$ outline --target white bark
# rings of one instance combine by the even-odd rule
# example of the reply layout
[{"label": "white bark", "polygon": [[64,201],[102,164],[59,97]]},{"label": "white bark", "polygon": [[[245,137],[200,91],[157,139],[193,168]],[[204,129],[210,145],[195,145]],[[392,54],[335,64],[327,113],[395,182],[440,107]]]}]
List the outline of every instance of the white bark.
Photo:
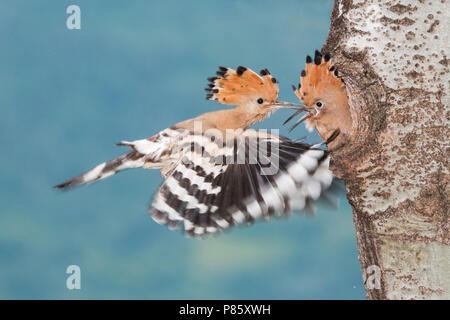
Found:
[{"label": "white bark", "polygon": [[[330,31],[324,50],[330,52],[347,86],[355,138],[333,154],[334,170],[346,183],[349,201],[353,206],[360,260],[368,298],[375,299],[450,299],[450,275],[449,200],[450,182],[449,163],[450,111],[449,34],[450,6],[447,0],[410,0],[406,1],[370,0],[365,1],[336,0]],[[372,265],[379,267],[381,278],[379,287],[372,282]]]}]

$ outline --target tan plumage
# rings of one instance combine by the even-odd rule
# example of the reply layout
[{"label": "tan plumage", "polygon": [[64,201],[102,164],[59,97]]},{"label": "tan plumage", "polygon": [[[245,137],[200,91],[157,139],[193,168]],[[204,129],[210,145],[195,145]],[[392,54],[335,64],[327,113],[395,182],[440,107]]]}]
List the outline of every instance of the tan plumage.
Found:
[{"label": "tan plumage", "polygon": [[[328,54],[323,55],[316,50],[314,58],[307,56],[305,70],[302,71],[298,88],[293,88],[296,95],[304,104],[308,112],[305,116],[297,121],[296,125],[305,120],[307,128],[311,130],[316,128],[321,138],[326,139],[335,131],[339,130],[341,134],[341,138],[350,134],[352,125],[345,85],[341,78],[339,78],[337,70],[333,65]],[[336,139],[335,144],[340,140]]]}]

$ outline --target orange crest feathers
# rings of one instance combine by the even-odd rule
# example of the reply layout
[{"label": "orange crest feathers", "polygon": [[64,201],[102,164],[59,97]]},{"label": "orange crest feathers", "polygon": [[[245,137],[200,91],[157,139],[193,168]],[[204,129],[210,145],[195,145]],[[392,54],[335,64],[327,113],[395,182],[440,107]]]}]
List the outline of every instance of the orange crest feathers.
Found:
[{"label": "orange crest feathers", "polygon": [[336,69],[331,63],[329,54],[322,55],[318,50],[316,50],[314,60],[309,56],[306,57],[306,69],[301,71],[300,83],[297,90],[294,85],[293,88],[294,92],[301,101],[307,106],[309,106],[315,103],[317,98],[323,95],[324,91],[338,90],[345,86],[343,82],[338,76],[338,73]]},{"label": "orange crest feathers", "polygon": [[234,105],[261,98],[265,101],[273,103],[278,99],[278,85],[276,79],[271,76],[270,72],[266,69],[261,70],[260,75],[245,67],[240,66],[235,70],[228,68],[220,67],[216,73],[218,77],[208,78],[210,82],[205,90],[208,92],[206,98],[209,100],[216,100],[222,104]]}]

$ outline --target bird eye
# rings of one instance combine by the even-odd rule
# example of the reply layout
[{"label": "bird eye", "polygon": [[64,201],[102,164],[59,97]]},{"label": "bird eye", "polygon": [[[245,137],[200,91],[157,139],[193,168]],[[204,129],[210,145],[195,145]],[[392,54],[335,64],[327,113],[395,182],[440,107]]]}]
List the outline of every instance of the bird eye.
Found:
[{"label": "bird eye", "polygon": [[261,98],[260,98],[257,100],[258,104],[262,104],[263,103],[263,99]]},{"label": "bird eye", "polygon": [[317,101],[315,105],[319,108],[323,107],[324,105],[325,104],[320,101],[318,101],[318,103]]}]

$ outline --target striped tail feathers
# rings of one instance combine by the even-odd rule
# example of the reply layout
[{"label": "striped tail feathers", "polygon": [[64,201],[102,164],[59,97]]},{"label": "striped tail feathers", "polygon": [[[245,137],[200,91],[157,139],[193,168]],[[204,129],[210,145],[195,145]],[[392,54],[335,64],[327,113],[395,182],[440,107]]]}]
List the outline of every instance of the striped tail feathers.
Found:
[{"label": "striped tail feathers", "polygon": [[263,101],[271,101],[275,102],[277,100],[279,91],[277,81],[270,73],[267,69],[261,70],[259,74],[243,66],[238,66],[236,70],[230,68],[220,67],[216,74],[216,77],[208,78],[210,82],[205,90],[207,91],[206,99],[211,100],[217,100],[220,104],[236,105],[255,97],[263,99]]},{"label": "striped tail feathers", "polygon": [[120,171],[131,168],[135,168],[143,166],[144,160],[144,155],[140,153],[135,150],[132,151],[109,161],[101,163],[92,169],[87,171],[84,173],[75,177],[55,186],[54,188],[64,190],[68,190],[72,188],[80,185],[89,184],[106,178],[115,174]]},{"label": "striped tail feathers", "polygon": [[160,169],[165,166],[165,161],[169,160],[171,143],[173,143],[187,132],[168,128],[149,138],[132,141],[122,141],[115,144],[118,146],[125,146],[130,147],[131,151],[109,161],[99,164],[94,168],[80,175],[58,185],[54,188],[63,189],[68,189],[75,186],[91,183],[113,175],[118,172],[126,169],[139,167]]}]

